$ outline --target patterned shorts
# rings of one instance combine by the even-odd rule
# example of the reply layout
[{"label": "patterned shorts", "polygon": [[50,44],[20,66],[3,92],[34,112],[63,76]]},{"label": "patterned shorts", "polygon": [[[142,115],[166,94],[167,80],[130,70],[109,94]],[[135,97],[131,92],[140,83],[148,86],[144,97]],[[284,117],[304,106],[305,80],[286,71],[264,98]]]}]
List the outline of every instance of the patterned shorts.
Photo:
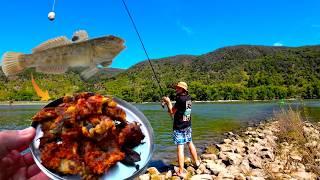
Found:
[{"label": "patterned shorts", "polygon": [[192,131],[191,127],[189,127],[184,129],[178,130],[174,130],[173,133],[173,140],[176,145],[181,145],[192,141]]}]

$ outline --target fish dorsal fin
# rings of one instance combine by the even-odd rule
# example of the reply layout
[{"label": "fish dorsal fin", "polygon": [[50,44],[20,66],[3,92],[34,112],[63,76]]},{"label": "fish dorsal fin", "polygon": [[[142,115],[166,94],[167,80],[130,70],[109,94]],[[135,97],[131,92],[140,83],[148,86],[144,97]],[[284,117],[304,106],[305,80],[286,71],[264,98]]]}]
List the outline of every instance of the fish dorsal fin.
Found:
[{"label": "fish dorsal fin", "polygon": [[85,41],[89,39],[88,33],[84,30],[80,30],[78,31],[77,31],[73,34],[72,41],[75,42]]},{"label": "fish dorsal fin", "polygon": [[33,49],[32,50],[33,53],[37,52],[42,51],[56,47],[62,46],[64,45],[71,44],[72,42],[64,36],[62,36],[48,40],[45,42],[41,44]]}]

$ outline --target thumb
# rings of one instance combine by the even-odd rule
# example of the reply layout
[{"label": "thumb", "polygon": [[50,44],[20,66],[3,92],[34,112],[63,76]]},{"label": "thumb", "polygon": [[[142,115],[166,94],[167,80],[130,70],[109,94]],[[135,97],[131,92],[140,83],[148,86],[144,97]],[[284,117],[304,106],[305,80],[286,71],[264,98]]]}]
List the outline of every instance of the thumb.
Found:
[{"label": "thumb", "polygon": [[0,159],[2,158],[12,151],[29,145],[35,136],[35,129],[32,127],[30,127],[23,130],[9,130],[0,132]]}]

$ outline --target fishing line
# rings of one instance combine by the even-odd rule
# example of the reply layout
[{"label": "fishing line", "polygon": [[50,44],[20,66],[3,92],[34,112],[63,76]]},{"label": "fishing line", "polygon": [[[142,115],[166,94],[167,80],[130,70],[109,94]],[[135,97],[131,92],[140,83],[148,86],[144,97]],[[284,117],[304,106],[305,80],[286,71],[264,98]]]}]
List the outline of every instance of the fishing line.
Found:
[{"label": "fishing line", "polygon": [[51,10],[48,14],[48,18],[51,22],[52,21],[55,19],[55,14],[54,10],[55,8],[56,0],[53,0],[52,11]]},{"label": "fishing line", "polygon": [[128,15],[131,21],[136,33],[138,37],[145,54],[151,67],[153,73],[159,87],[161,95],[160,93],[160,97],[161,96],[163,95],[163,91],[161,86],[160,83],[160,82],[156,74],[153,66],[150,59],[148,54],[141,37],[139,32],[134,21],[132,16],[125,2],[125,0],[122,0],[123,4]]},{"label": "fishing line", "polygon": [[53,0],[52,12],[54,12],[54,11],[56,0]]}]

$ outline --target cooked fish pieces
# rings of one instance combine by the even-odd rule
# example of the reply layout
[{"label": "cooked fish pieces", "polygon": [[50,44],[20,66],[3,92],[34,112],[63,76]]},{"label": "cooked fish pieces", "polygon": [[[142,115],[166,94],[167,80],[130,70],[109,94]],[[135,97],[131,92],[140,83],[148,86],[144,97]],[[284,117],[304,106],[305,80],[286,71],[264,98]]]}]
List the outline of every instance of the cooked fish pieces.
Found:
[{"label": "cooked fish pieces", "polygon": [[54,142],[52,142],[47,144],[40,150],[41,154],[41,159],[44,166],[51,169],[59,170],[59,172],[66,174],[78,174],[81,170],[81,159],[78,154],[78,145],[77,143],[65,142],[58,144]]},{"label": "cooked fish pieces", "polygon": [[44,166],[53,171],[64,174],[79,174],[84,179],[95,179],[107,171],[115,164],[120,161],[127,165],[135,165],[135,162],[140,161],[140,154],[134,151],[133,148],[140,145],[145,136],[142,132],[139,124],[135,122],[129,123],[126,119],[126,114],[124,110],[117,106],[117,103],[111,97],[107,97],[91,93],[80,93],[73,96],[67,96],[63,98],[63,102],[56,107],[44,108],[33,117],[33,121],[40,122],[44,135],[40,139],[40,144],[41,160]]},{"label": "cooked fish pieces", "polygon": [[58,115],[55,110],[55,108],[45,108],[43,109],[39,112],[32,118],[34,122],[35,121],[41,121],[54,118],[58,117]]}]

